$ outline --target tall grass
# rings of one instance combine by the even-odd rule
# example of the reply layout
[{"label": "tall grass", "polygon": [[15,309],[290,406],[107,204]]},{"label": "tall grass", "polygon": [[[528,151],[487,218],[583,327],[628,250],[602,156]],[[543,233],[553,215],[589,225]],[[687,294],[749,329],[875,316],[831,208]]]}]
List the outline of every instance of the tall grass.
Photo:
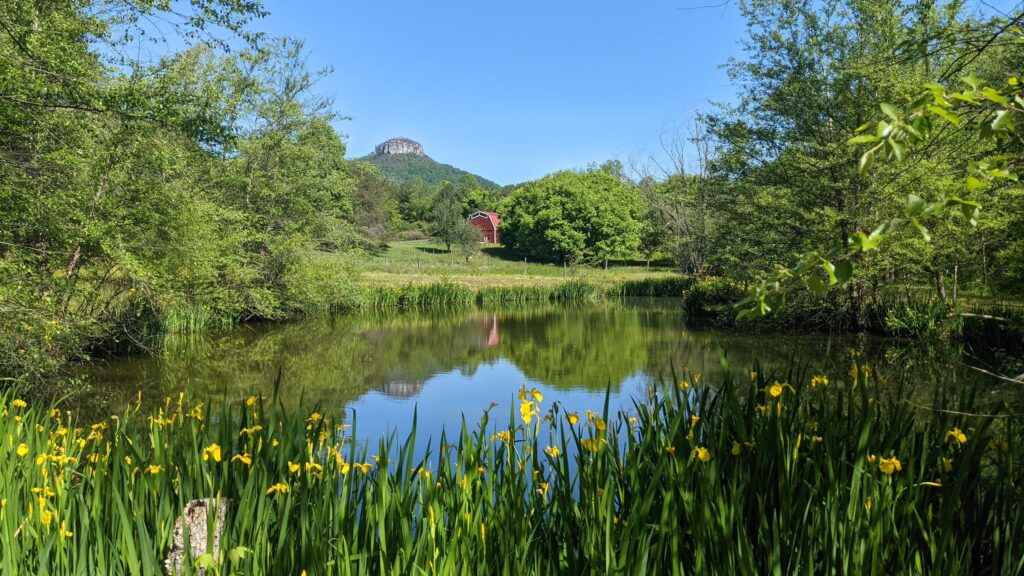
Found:
[{"label": "tall grass", "polygon": [[967,416],[975,408],[976,391],[938,392],[933,402],[953,410],[918,411],[883,392],[855,357],[849,375],[812,376],[793,369],[784,374],[729,376],[712,388],[689,374],[623,413],[569,414],[534,390],[521,390],[519,410],[507,415],[485,413],[478,426],[465,424],[455,436],[436,435],[423,456],[415,419],[407,438],[384,437],[371,450],[347,443],[345,427],[320,414],[290,414],[278,401],[254,398],[209,409],[182,397],[167,400],[154,414],[143,414],[137,406],[91,427],[63,411],[25,405],[8,395],[0,396],[0,569],[4,573],[101,574],[155,574],[169,546],[173,522],[186,500],[219,495],[231,499],[220,569],[245,574],[548,574],[552,573],[707,574],[1020,574],[1024,566],[1024,468],[1019,425],[1011,418]]},{"label": "tall grass", "polygon": [[476,295],[480,304],[518,304],[532,302],[546,302],[552,300],[552,288],[545,286],[495,286],[481,288]]},{"label": "tall grass", "polygon": [[420,307],[434,307],[447,308],[463,307],[471,305],[476,301],[476,293],[470,288],[454,282],[443,281],[429,284],[410,284],[398,287],[392,286],[372,286],[365,288],[362,303],[362,308],[376,310],[393,308]]},{"label": "tall grass", "polygon": [[693,279],[688,276],[677,276],[662,278],[648,278],[624,281],[609,288],[608,293],[609,297],[621,298],[644,297],[675,298],[680,298],[683,294],[693,283]]},{"label": "tall grass", "polygon": [[458,283],[447,281],[425,284],[411,284],[399,287],[382,285],[369,286],[364,289],[363,308],[374,310],[400,308],[463,307],[477,303],[489,305],[498,304],[520,304],[532,302],[585,302],[598,300],[604,297],[601,288],[595,285],[580,281],[570,281],[556,286],[525,286],[517,285],[486,287],[475,289]]}]

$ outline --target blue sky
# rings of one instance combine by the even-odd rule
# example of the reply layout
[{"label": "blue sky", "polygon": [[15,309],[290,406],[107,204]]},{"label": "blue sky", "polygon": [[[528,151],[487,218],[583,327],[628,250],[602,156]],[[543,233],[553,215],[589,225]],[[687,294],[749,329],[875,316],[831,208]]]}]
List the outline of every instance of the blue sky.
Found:
[{"label": "blue sky", "polygon": [[[335,99],[338,112],[353,118],[336,126],[347,138],[350,158],[365,155],[386,138],[404,136],[419,141],[431,157],[505,184],[534,179],[559,169],[579,167],[609,159],[629,160],[659,153],[662,133],[676,129],[710,101],[731,101],[735,94],[722,67],[730,56],[739,56],[745,24],[733,2],[716,8],[695,8],[718,0],[269,0],[265,1],[271,15],[253,26],[274,35],[305,39],[313,68],[330,67],[335,70],[318,88]],[[1008,8],[1019,0],[969,1],[969,9]]]},{"label": "blue sky", "polygon": [[737,52],[744,25],[735,7],[689,10],[684,8],[710,3],[706,0],[562,0],[304,1],[268,0],[269,17],[254,26],[273,34],[304,38],[312,67],[330,66],[335,70],[318,88],[335,99],[338,112],[353,117],[336,125],[348,137],[349,157],[362,156],[388,137],[405,136],[419,141],[430,156],[504,184],[530,180],[562,168],[579,167],[613,158],[624,160],[658,151],[661,132],[682,122],[710,99],[727,101],[734,94],[720,65]]}]

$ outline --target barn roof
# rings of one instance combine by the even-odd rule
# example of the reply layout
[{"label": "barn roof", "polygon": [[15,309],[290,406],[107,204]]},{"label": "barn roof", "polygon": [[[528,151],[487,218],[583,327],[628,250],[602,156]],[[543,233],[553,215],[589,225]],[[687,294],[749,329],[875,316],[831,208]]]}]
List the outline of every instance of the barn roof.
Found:
[{"label": "barn roof", "polygon": [[485,215],[489,220],[496,230],[499,226],[500,222],[500,217],[498,213],[491,211],[477,211],[470,215],[470,219],[476,217],[479,215]]}]

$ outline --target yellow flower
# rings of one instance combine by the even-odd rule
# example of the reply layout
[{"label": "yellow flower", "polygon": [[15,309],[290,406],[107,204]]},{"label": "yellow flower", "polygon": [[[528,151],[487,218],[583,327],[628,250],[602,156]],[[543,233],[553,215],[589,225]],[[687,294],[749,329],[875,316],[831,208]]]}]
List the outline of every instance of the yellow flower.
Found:
[{"label": "yellow flower", "polygon": [[246,405],[249,407],[253,407],[257,400],[256,396],[251,396],[246,399]]},{"label": "yellow flower", "polygon": [[271,445],[272,447],[276,447],[279,446],[279,442],[275,437],[273,440],[272,438]]},{"label": "yellow flower", "polygon": [[884,474],[889,475],[902,470],[901,462],[895,456],[888,458],[880,458],[878,462],[879,470]]},{"label": "yellow flower", "polygon": [[19,398],[15,398],[11,403],[11,407],[22,409],[27,408],[27,403],[23,400]]},{"label": "yellow flower", "polygon": [[815,388],[819,386],[826,386],[829,384],[829,380],[827,376],[822,375],[820,376],[816,376],[812,377],[811,382],[811,387]]},{"label": "yellow flower", "polygon": [[750,377],[751,381],[753,381],[757,379],[757,377],[758,373],[755,371],[751,371],[750,373]]},{"label": "yellow flower", "polygon": [[150,464],[145,470],[145,472],[151,475],[156,475],[163,471],[163,467],[159,465],[154,465]]},{"label": "yellow flower", "polygon": [[246,435],[252,436],[264,428],[258,424],[248,428],[244,428],[240,431],[239,436]]},{"label": "yellow flower", "polygon": [[944,471],[947,473],[951,473],[953,468],[953,459],[947,457],[943,457],[942,460]]},{"label": "yellow flower", "polygon": [[47,526],[47,527],[51,524],[54,515],[52,511],[48,510],[43,510],[40,520],[43,526]]},{"label": "yellow flower", "polygon": [[132,464],[132,458],[129,456],[125,456],[124,459],[126,465],[131,466]]},{"label": "yellow flower", "polygon": [[491,441],[498,439],[506,444],[510,444],[511,440],[511,431],[505,430],[496,433],[490,437]]},{"label": "yellow flower", "polygon": [[566,413],[566,419],[570,425],[574,426],[579,422],[579,417],[577,413]]},{"label": "yellow flower", "polygon": [[317,412],[313,412],[306,421],[311,424],[319,423],[323,418],[321,414]]},{"label": "yellow flower", "polygon": [[18,457],[24,457],[28,454],[30,450],[28,444],[22,443],[17,446],[16,453]]},{"label": "yellow flower", "polygon": [[520,410],[522,419],[525,424],[529,424],[534,416],[539,413],[539,410],[536,406],[535,402],[529,400],[525,400],[521,402]]},{"label": "yellow flower", "polygon": [[674,455],[677,449],[673,446],[666,446],[665,449],[666,452],[672,455]]},{"label": "yellow flower", "polygon": [[734,440],[731,450],[732,455],[736,456],[740,455],[741,451],[741,446],[739,442],[735,441]]},{"label": "yellow flower", "polygon": [[309,462],[305,464],[305,470],[307,473],[311,473],[319,477],[322,477],[323,471],[322,465],[317,463]]},{"label": "yellow flower", "polygon": [[963,431],[956,427],[954,427],[946,433],[945,437],[945,441],[948,443],[950,439],[956,440],[958,444],[963,444],[967,442],[967,436]]},{"label": "yellow flower", "polygon": [[289,491],[289,486],[284,483],[276,483],[268,488],[266,495],[279,494],[287,494]]},{"label": "yellow flower", "polygon": [[870,513],[872,509],[873,505],[873,500],[871,497],[867,497],[864,503],[865,508],[866,512]]},{"label": "yellow flower", "polygon": [[208,461],[212,457],[214,461],[219,463],[222,458],[221,447],[217,444],[212,444],[202,450],[202,457],[203,461]]},{"label": "yellow flower", "polygon": [[536,490],[537,493],[545,497],[547,493],[549,488],[549,484],[545,482],[541,482]]},{"label": "yellow flower", "polygon": [[242,463],[247,466],[250,466],[252,462],[252,457],[248,454],[236,454],[231,458],[231,462],[237,461]]},{"label": "yellow flower", "polygon": [[549,446],[545,449],[545,453],[552,458],[558,458],[562,452],[558,446]]},{"label": "yellow flower", "polygon": [[360,470],[364,474],[368,473],[372,469],[372,465],[369,463],[365,463],[361,464],[355,463],[357,464],[353,464],[353,467]]},{"label": "yellow flower", "polygon": [[704,463],[709,462],[711,458],[711,453],[707,448],[703,447],[696,447],[692,453],[692,458]]},{"label": "yellow flower", "polygon": [[690,386],[689,382],[685,380],[680,380],[679,385],[678,385],[681,390],[687,390]]},{"label": "yellow flower", "polygon": [[8,500],[4,498],[0,498],[0,509],[1,509],[6,506],[7,501]]},{"label": "yellow flower", "polygon": [[288,469],[289,473],[293,474],[297,474],[301,469],[301,465],[290,461],[288,463]]},{"label": "yellow flower", "polygon": [[535,388],[527,390],[524,385],[524,387],[520,388],[518,395],[519,400],[523,400],[524,401],[531,398],[538,403],[543,401],[543,395]]},{"label": "yellow flower", "polygon": [[600,448],[602,444],[607,442],[603,439],[588,438],[588,439],[581,440],[581,446],[588,450],[592,452],[597,452]]}]

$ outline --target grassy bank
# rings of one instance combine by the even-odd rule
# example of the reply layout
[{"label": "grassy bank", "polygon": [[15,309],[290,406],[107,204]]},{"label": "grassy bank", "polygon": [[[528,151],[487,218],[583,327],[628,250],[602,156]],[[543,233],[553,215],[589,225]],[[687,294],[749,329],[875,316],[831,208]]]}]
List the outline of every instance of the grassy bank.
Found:
[{"label": "grassy bank", "polygon": [[545,263],[526,261],[500,246],[485,246],[480,253],[468,259],[457,253],[447,253],[442,246],[425,240],[391,242],[362,260],[358,266],[364,285],[395,285],[433,283],[445,279],[463,284],[476,289],[508,285],[529,286],[554,286],[573,279],[606,288],[625,281],[649,278],[665,278],[677,275],[673,268],[655,264],[650,266],[641,261],[611,261],[607,270],[602,266],[570,266],[559,263]]},{"label": "grassy bank", "polygon": [[977,390],[936,392],[935,410],[919,410],[893,399],[908,395],[906,387],[878,388],[870,368],[853,359],[849,375],[742,373],[708,387],[691,373],[626,414],[570,414],[560,410],[557,401],[523,389],[517,414],[492,414],[450,436],[433,437],[430,454],[422,461],[413,457],[428,431],[414,431],[399,443],[392,436],[369,448],[347,444],[345,427],[325,415],[288,413],[276,401],[255,398],[209,408],[185,398],[170,399],[154,414],[139,413],[135,405],[101,423],[80,422],[73,414],[3,396],[0,423],[0,566],[4,573],[156,574],[170,544],[174,520],[187,500],[220,496],[230,500],[221,555],[195,561],[246,574],[573,573],[807,574],[823,572],[897,574],[1015,574],[1024,570],[1024,466],[1019,426],[998,406],[984,406],[987,417],[975,417]]},{"label": "grassy bank", "polygon": [[548,302],[578,303],[595,301],[607,298],[642,297],[679,297],[690,280],[680,276],[672,276],[629,280],[605,286],[580,280],[570,280],[552,284],[502,285],[476,287],[447,279],[429,283],[409,283],[402,285],[364,285],[356,307],[370,310],[402,308],[456,307],[476,305],[513,304]]}]

